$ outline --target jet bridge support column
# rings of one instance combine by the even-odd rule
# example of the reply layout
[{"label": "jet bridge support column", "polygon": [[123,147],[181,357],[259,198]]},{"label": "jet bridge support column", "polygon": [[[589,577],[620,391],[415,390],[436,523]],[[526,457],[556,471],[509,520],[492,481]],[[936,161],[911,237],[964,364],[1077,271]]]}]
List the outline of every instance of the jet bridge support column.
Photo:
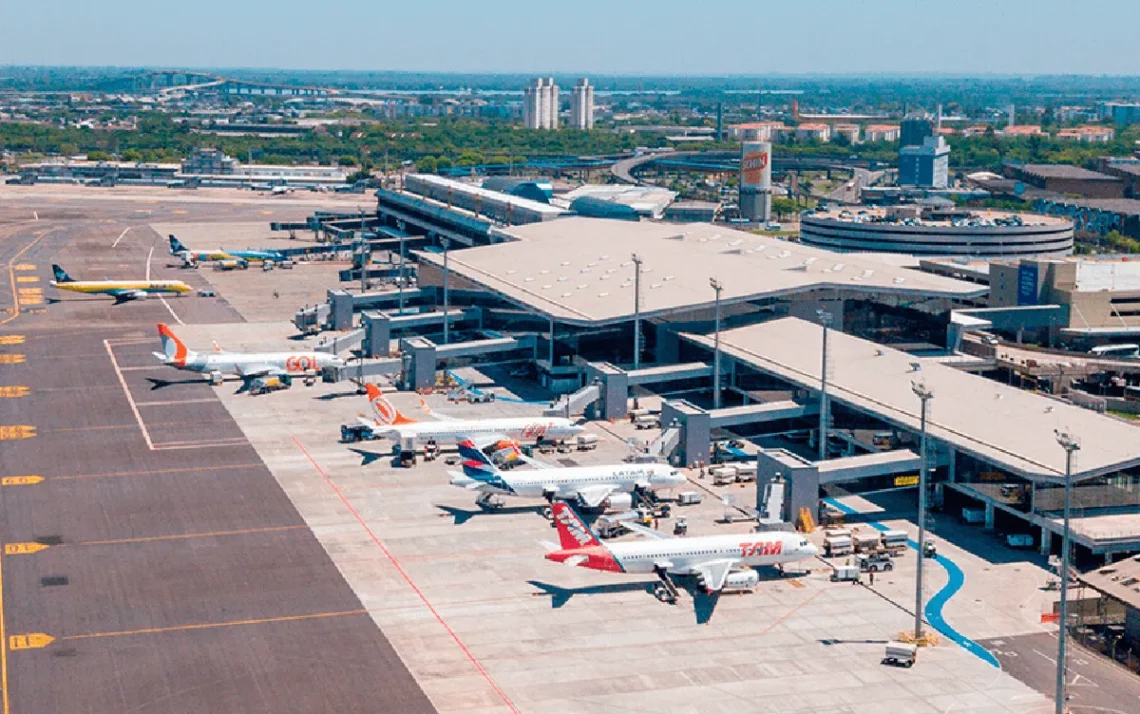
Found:
[{"label": "jet bridge support column", "polygon": [[656,348],[655,361],[661,364],[675,364],[680,362],[680,340],[677,332],[662,325],[657,325],[655,330],[656,338]]},{"label": "jet bridge support column", "polygon": [[344,330],[351,329],[353,322],[353,296],[342,290],[329,290],[328,295],[331,310],[330,319],[330,325],[332,330]]},{"label": "jet bridge support column", "polygon": [[365,356],[370,358],[387,357],[390,349],[391,329],[391,323],[389,318],[385,313],[374,311],[367,311],[362,313],[362,321],[365,332],[365,336],[362,348]]},{"label": "jet bridge support column", "polygon": [[691,466],[697,462],[708,462],[710,453],[711,439],[711,417],[709,413],[683,400],[669,400],[662,403],[661,424],[671,427],[676,423],[681,427],[680,441],[676,452],[682,464]]},{"label": "jet bridge support column", "polygon": [[401,352],[410,355],[410,385],[414,390],[429,389],[433,388],[436,382],[437,346],[431,341],[422,337],[416,337],[401,341]]}]

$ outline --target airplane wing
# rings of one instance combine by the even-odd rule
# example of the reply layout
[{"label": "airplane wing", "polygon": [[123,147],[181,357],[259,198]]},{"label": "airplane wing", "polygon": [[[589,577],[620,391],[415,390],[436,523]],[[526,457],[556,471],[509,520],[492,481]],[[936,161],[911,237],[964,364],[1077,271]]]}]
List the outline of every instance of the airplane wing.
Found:
[{"label": "airplane wing", "polygon": [[109,293],[114,296],[116,301],[120,303],[126,301],[145,298],[147,292],[139,290],[114,290]]},{"label": "airplane wing", "polygon": [[736,559],[724,559],[708,561],[692,567],[693,572],[701,578],[702,584],[709,592],[717,592],[723,589],[727,576],[738,563]]},{"label": "airplane wing", "polygon": [[480,450],[483,450],[490,446],[503,442],[509,442],[513,443],[513,440],[505,434],[484,434],[476,437],[470,437],[470,441]]},{"label": "airplane wing", "polygon": [[238,375],[244,379],[249,379],[271,375],[278,375],[286,373],[280,367],[268,364],[240,365],[235,366]]},{"label": "airplane wing", "polygon": [[673,536],[658,530],[651,529],[631,521],[622,521],[621,525],[625,528],[637,534],[656,539],[672,539]]},{"label": "airplane wing", "polygon": [[602,504],[605,500],[614,490],[613,485],[601,485],[582,488],[577,491],[578,498],[582,505],[589,508],[596,508]]},{"label": "airplane wing", "polygon": [[520,450],[518,456],[520,460],[538,470],[557,469],[558,467],[551,464],[534,459],[525,455]]}]

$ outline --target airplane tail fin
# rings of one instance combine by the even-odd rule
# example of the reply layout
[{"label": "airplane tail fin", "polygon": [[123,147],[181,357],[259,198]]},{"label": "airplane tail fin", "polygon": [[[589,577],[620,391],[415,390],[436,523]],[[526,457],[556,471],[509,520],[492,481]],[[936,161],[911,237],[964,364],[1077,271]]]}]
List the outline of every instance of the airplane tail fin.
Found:
[{"label": "airplane tail fin", "polygon": [[55,280],[58,283],[65,283],[74,282],[74,279],[70,277],[64,269],[57,264],[53,264],[52,268]]},{"label": "airplane tail fin", "polygon": [[476,481],[486,482],[498,476],[499,470],[487,455],[482,451],[469,439],[463,439],[458,444],[458,450],[463,459],[462,466],[465,476]]},{"label": "airplane tail fin", "polygon": [[184,366],[188,358],[192,357],[194,353],[187,349],[184,343],[176,337],[169,327],[163,323],[159,323],[157,327],[163,347],[163,352],[167,362],[180,366]]},{"label": "airplane tail fin", "polygon": [[177,255],[187,251],[184,245],[172,234],[168,235],[169,243],[169,248],[171,255]]},{"label": "airplane tail fin", "polygon": [[374,384],[367,384],[366,389],[368,398],[378,423],[386,425],[410,424],[416,421],[406,417],[393,405],[386,399],[379,387]]},{"label": "airplane tail fin", "polygon": [[558,532],[560,544],[563,550],[574,550],[602,545],[601,541],[592,530],[569,505],[561,501],[556,501],[552,506],[553,520]]}]

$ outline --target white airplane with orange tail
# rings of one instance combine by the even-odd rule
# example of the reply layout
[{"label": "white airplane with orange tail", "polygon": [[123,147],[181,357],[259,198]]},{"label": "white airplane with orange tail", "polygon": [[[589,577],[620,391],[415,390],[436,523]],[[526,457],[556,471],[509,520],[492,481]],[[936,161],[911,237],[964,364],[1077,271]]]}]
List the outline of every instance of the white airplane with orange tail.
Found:
[{"label": "white airplane with orange tail", "polygon": [[564,417],[513,417],[478,420],[449,419],[429,411],[441,419],[420,422],[403,414],[386,399],[379,387],[369,383],[366,388],[375,418],[360,417],[359,422],[369,429],[374,438],[404,443],[424,444],[431,442],[441,445],[454,444],[469,438],[480,448],[501,442],[516,442],[520,440],[558,440],[573,437],[585,430],[582,426]]},{"label": "white airplane with orange tail", "polygon": [[329,353],[313,352],[238,353],[222,351],[216,347],[214,353],[201,353],[190,350],[172,331],[165,323],[157,326],[164,351],[151,353],[165,364],[178,369],[212,375],[236,375],[244,379],[249,379],[266,376],[297,375],[316,372],[328,366],[344,366],[344,360]]},{"label": "white airplane with orange tail", "polygon": [[604,544],[568,504],[559,501],[552,504],[553,520],[559,534],[560,544],[546,543],[548,560],[595,570],[622,573],[656,574],[662,581],[655,591],[658,598],[671,603],[676,601],[679,592],[669,576],[695,576],[700,586],[709,594],[728,589],[747,589],[756,585],[760,578],[752,566],[775,566],[816,556],[817,548],[798,533],[778,531],[678,538],[625,521],[621,525],[644,536],[642,540]]}]

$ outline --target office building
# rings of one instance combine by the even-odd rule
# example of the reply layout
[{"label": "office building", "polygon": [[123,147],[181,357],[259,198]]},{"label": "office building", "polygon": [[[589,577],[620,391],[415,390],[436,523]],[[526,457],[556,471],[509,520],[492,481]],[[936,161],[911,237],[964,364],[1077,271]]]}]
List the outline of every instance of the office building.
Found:
[{"label": "office building", "polygon": [[902,119],[900,130],[900,147],[922,146],[923,142],[928,138],[934,136],[934,125],[928,118],[919,116],[913,116]]},{"label": "office building", "polygon": [[570,123],[573,128],[583,130],[593,129],[594,123],[594,89],[587,78],[580,78],[572,90]]},{"label": "office building", "polygon": [[558,100],[559,87],[554,83],[554,78],[535,78],[524,92],[523,110],[524,122],[528,129],[556,129],[558,125],[559,98]]},{"label": "office building", "polygon": [[946,188],[948,184],[948,159],[950,147],[941,136],[935,137],[928,136],[920,146],[903,146],[899,152],[899,185],[927,188]]},{"label": "office building", "polygon": [[1125,125],[1140,122],[1140,104],[1134,103],[1106,102],[1101,106],[1101,117],[1105,119],[1110,119],[1114,124]]}]

